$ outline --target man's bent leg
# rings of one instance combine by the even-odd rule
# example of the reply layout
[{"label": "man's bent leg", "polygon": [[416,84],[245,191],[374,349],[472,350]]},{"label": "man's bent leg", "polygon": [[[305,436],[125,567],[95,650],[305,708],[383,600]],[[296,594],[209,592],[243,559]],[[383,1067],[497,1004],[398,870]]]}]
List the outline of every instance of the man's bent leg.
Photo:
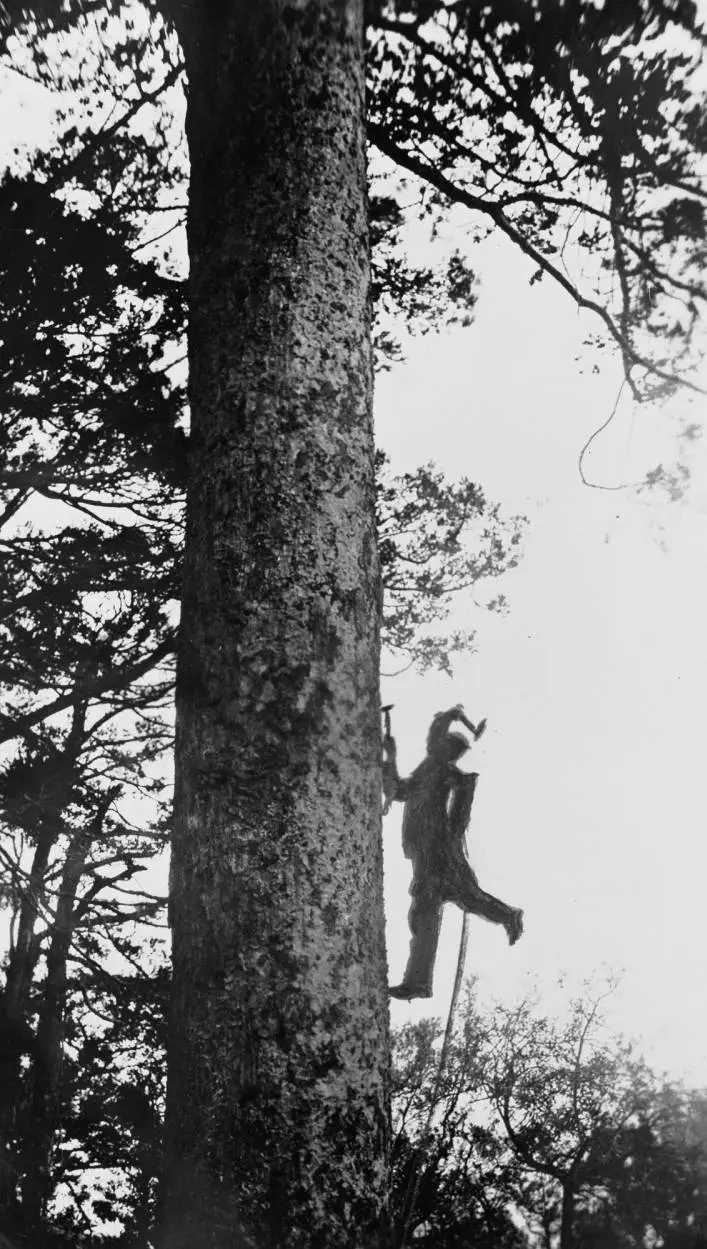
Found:
[{"label": "man's bent leg", "polygon": [[443,895],[444,900],[453,902],[463,910],[481,917],[493,923],[501,924],[505,927],[511,946],[515,943],[523,933],[523,913],[521,909],[511,907],[481,888],[473,871],[466,861],[450,864],[449,871],[445,875]]}]

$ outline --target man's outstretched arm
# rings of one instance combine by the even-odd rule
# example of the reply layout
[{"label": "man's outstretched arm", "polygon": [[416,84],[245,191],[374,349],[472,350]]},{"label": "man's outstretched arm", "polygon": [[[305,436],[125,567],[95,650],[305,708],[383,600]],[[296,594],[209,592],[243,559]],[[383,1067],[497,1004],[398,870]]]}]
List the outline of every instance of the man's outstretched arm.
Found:
[{"label": "man's outstretched arm", "polygon": [[458,704],[447,711],[438,713],[433,719],[427,738],[427,748],[428,754],[434,754],[449,732],[452,724],[458,721],[472,733],[475,741],[485,732],[486,724],[486,719],[481,720],[478,725],[474,725],[464,713],[462,705]]},{"label": "man's outstretched arm", "polygon": [[393,801],[405,802],[417,789],[414,777],[401,778],[398,771],[397,762],[397,749],[395,740],[390,734],[386,734],[383,740],[382,786],[384,797],[383,815],[388,812]]}]

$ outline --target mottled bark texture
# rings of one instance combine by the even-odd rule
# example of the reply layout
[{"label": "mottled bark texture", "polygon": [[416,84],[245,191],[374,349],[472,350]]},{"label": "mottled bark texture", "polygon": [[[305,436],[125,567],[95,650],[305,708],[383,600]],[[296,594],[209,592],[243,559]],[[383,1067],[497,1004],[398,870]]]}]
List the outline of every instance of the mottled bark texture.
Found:
[{"label": "mottled bark texture", "polygon": [[193,444],[188,506],[182,636],[178,672],[177,771],[171,902],[175,990],[169,1052],[164,1237],[166,1249],[234,1249],[241,1246],[374,1246],[384,1225],[387,1139],[387,1019],[380,827],[378,660],[379,579],[374,519],[368,257],[363,126],[362,12],[360,0],[224,0],[183,5],[181,26],[189,83],[191,317],[189,346]]}]

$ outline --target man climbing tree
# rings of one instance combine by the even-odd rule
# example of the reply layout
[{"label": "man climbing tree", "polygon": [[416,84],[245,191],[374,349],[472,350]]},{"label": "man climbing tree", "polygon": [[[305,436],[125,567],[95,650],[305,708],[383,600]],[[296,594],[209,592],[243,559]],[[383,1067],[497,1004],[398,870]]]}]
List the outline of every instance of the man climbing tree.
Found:
[{"label": "man climbing tree", "polygon": [[386,731],[384,739],[383,786],[387,808],[393,799],[405,803],[402,834],[405,856],[413,861],[409,923],[412,935],[408,962],[402,983],[389,989],[390,996],[405,999],[432,996],[434,967],[444,904],[451,901],[463,910],[504,926],[512,946],[523,933],[523,913],[482,890],[467,858],[465,837],[479,774],[463,772],[456,763],[470,746],[463,734],[450,731],[455,720],[463,723],[477,741],[485,729],[485,720],[475,727],[459,705],[434,717],[428,735],[426,757],[408,779],[398,777],[396,744],[390,730],[389,712],[386,707]]}]

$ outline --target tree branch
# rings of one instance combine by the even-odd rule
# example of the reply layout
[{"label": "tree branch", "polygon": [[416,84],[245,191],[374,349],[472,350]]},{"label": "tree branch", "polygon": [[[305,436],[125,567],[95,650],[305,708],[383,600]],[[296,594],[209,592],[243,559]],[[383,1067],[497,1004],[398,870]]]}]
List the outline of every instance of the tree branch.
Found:
[{"label": "tree branch", "polygon": [[78,699],[94,699],[106,692],[123,689],[147,673],[169,655],[174,653],[176,645],[175,635],[171,633],[148,656],[134,664],[125,664],[100,677],[86,679],[77,683],[70,693],[65,694],[27,714],[14,719],[5,715],[0,715],[0,743],[23,736],[35,725],[71,707]]},{"label": "tree branch", "polygon": [[455,185],[449,178],[429,164],[407,152],[391,140],[383,128],[375,124],[369,124],[369,138],[384,155],[431,185],[446,197],[486,216],[537,265],[542,272],[553,278],[572,299],[578,307],[592,312],[602,320],[612,338],[620,349],[624,362],[627,382],[635,399],[640,402],[642,396],[629,372],[632,367],[639,366],[655,377],[672,384],[679,384],[700,394],[707,393],[704,388],[683,376],[666,372],[653,361],[636,350],[604,306],[582,294],[572,282],[507,219],[500,205],[492,203]]}]

